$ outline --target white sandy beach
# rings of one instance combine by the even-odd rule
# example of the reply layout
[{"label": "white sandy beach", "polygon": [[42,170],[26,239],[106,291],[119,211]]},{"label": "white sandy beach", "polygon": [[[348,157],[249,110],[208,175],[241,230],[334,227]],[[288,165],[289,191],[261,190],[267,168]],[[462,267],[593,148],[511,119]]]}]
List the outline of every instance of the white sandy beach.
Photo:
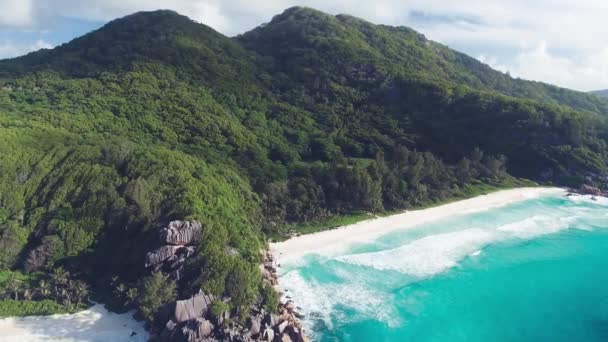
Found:
[{"label": "white sandy beach", "polygon": [[529,188],[519,188],[499,191],[488,194],[435,207],[425,209],[409,211],[389,216],[362,221],[354,224],[334,229],[311,234],[298,236],[283,242],[271,244],[270,248],[279,263],[285,263],[294,262],[306,254],[313,253],[328,255],[337,254],[354,244],[372,241],[390,232],[412,228],[422,224],[450,217],[456,215],[473,213],[507,205],[519,201],[536,198],[546,195],[566,194],[566,190],[561,188],[551,188],[531,187]]},{"label": "white sandy beach", "polygon": [[15,317],[0,319],[0,342],[22,342],[55,341],[74,342],[78,341],[113,342],[147,342],[148,335],[144,328],[143,323],[133,320],[132,313],[118,314],[112,313],[106,310],[103,305],[98,304],[88,309],[74,314],[62,314],[46,316]]}]

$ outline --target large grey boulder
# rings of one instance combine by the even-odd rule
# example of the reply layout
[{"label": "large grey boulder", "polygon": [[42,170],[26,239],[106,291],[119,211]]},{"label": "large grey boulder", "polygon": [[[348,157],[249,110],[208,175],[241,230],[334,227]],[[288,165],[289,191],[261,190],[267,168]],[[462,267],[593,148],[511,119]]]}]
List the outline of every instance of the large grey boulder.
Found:
[{"label": "large grey boulder", "polygon": [[266,341],[271,342],[274,340],[274,335],[275,337],[274,331],[269,327],[267,327],[264,332],[263,335],[263,337]]},{"label": "large grey boulder", "polygon": [[209,321],[205,319],[200,318],[196,320],[198,331],[198,335],[201,337],[205,337],[210,336],[213,330],[213,324]]},{"label": "large grey boulder", "polygon": [[196,245],[202,241],[202,224],[198,221],[171,221],[169,225],[161,230],[161,240],[165,243],[172,245]]},{"label": "large grey boulder", "polygon": [[255,317],[251,317],[250,327],[249,328],[249,332],[250,336],[257,336],[261,331],[261,327],[262,321],[260,317],[259,317],[253,316]]},{"label": "large grey boulder", "polygon": [[201,292],[188,299],[184,300],[180,300],[176,301],[175,313],[174,314],[176,323],[179,323],[199,318],[203,318],[206,314],[210,306],[214,299],[214,296],[210,295],[206,295]]},{"label": "large grey boulder", "polygon": [[280,318],[278,315],[271,313],[266,315],[263,321],[263,323],[271,327],[273,327],[279,324],[280,322]]},{"label": "large grey boulder", "polygon": [[153,251],[148,253],[147,254],[145,260],[145,267],[149,267],[153,265],[157,265],[175,256],[176,252],[182,246],[163,246]]},{"label": "large grey boulder", "polygon": [[207,340],[206,337],[208,337],[212,334],[213,330],[213,325],[208,321],[203,318],[198,319],[189,321],[184,324],[176,333],[170,334],[168,339],[163,340],[165,341],[180,341],[197,342],[201,342]]},{"label": "large grey boulder", "polygon": [[171,331],[173,331],[176,327],[176,323],[171,320],[169,320],[166,324],[165,326],[166,330]]},{"label": "large grey boulder", "polygon": [[283,333],[288,325],[289,325],[289,321],[284,321],[277,326],[278,332],[279,334],[283,334]]},{"label": "large grey boulder", "polygon": [[162,263],[170,261],[174,261],[177,262],[190,256],[195,252],[195,247],[173,246],[162,246],[157,249],[151,252],[147,253],[145,261],[145,267],[148,267],[161,264]]}]

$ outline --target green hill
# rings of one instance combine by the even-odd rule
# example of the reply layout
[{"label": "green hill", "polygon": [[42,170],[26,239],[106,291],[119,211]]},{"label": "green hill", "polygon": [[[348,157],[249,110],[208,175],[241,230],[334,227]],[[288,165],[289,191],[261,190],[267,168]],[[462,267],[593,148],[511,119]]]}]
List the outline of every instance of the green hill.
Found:
[{"label": "green hill", "polygon": [[592,94],[595,95],[602,97],[608,97],[608,90],[598,90],[596,91],[589,92]]},{"label": "green hill", "polygon": [[258,267],[266,236],[285,238],[294,225],[318,223],[333,217],[363,211],[379,212],[414,207],[471,194],[471,188],[480,184],[502,184],[512,176],[576,187],[584,182],[604,187],[606,178],[608,100],[540,83],[514,79],[458,52],[431,41],[411,29],[375,25],[346,15],[332,16],[306,8],[290,8],[265,25],[232,39],[172,11],[140,12],[108,23],[104,27],[56,48],[0,62],[0,266],[45,278],[62,267],[92,285],[95,292],[106,301],[115,299],[117,306],[136,307],[153,323],[153,330],[166,323],[150,315],[175,297],[160,298],[158,302],[123,300],[129,288],[150,299],[150,271],[144,268],[145,254],[158,246],[158,232],[172,220],[197,220],[203,222],[203,242],[185,264],[185,275],[176,281],[176,298],[187,298],[200,289],[219,297],[230,297],[233,314],[246,318],[251,302],[273,303],[272,295],[265,288]]}]

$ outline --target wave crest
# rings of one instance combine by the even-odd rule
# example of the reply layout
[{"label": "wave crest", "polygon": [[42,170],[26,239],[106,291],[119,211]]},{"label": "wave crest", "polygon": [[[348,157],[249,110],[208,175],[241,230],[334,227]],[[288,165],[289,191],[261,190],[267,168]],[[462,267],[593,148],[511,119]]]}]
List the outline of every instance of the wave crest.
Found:
[{"label": "wave crest", "polygon": [[575,219],[575,216],[559,217],[536,215],[529,218],[515,222],[502,225],[493,229],[483,229],[473,228],[454,232],[431,235],[411,242],[403,246],[389,250],[376,252],[348,255],[335,258],[335,260],[350,264],[374,268],[378,270],[392,270],[418,277],[429,277],[445,271],[455,266],[463,259],[478,252],[484,247],[492,243],[515,238],[527,239],[546,234],[554,233],[568,228]]}]

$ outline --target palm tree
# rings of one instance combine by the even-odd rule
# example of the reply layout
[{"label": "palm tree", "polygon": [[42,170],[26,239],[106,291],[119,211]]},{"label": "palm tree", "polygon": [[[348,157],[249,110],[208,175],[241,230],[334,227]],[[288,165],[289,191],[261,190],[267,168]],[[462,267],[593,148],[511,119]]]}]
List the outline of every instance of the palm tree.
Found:
[{"label": "palm tree", "polygon": [[70,295],[66,288],[60,288],[59,291],[58,296],[58,300],[63,304],[67,306],[68,306],[71,304]]},{"label": "palm tree", "polygon": [[125,293],[127,291],[127,287],[122,283],[121,283],[115,288],[115,292],[118,297],[122,297]]},{"label": "palm tree", "polygon": [[73,292],[78,305],[84,300],[87,299],[89,292],[89,288],[88,286],[85,282],[78,280],[76,282],[75,280],[73,287]]},{"label": "palm tree", "polygon": [[29,288],[26,288],[23,293],[23,299],[26,300],[32,300],[33,296],[32,293]]},{"label": "palm tree", "polygon": [[66,290],[66,295],[69,299],[71,301],[75,301],[76,297],[75,292],[75,281],[71,280],[68,280],[68,281],[65,288]]},{"label": "palm tree", "polygon": [[69,279],[69,272],[64,270],[64,269],[60,267],[55,269],[53,273],[51,274],[50,278],[53,285],[54,291],[55,296],[60,296],[60,288],[64,285],[66,285]]},{"label": "palm tree", "polygon": [[47,298],[50,294],[51,290],[50,288],[50,284],[43,279],[41,279],[38,284],[38,292],[39,294],[42,298],[43,299]]},{"label": "palm tree", "polygon": [[5,287],[6,287],[6,291],[14,296],[14,300],[18,300],[19,296],[19,292],[22,286],[22,284],[21,280],[17,279],[14,273],[13,272],[7,280]]},{"label": "palm tree", "polygon": [[126,296],[127,300],[124,305],[125,306],[135,305],[137,302],[138,296],[138,292],[137,288],[129,288],[127,292],[126,291]]}]

